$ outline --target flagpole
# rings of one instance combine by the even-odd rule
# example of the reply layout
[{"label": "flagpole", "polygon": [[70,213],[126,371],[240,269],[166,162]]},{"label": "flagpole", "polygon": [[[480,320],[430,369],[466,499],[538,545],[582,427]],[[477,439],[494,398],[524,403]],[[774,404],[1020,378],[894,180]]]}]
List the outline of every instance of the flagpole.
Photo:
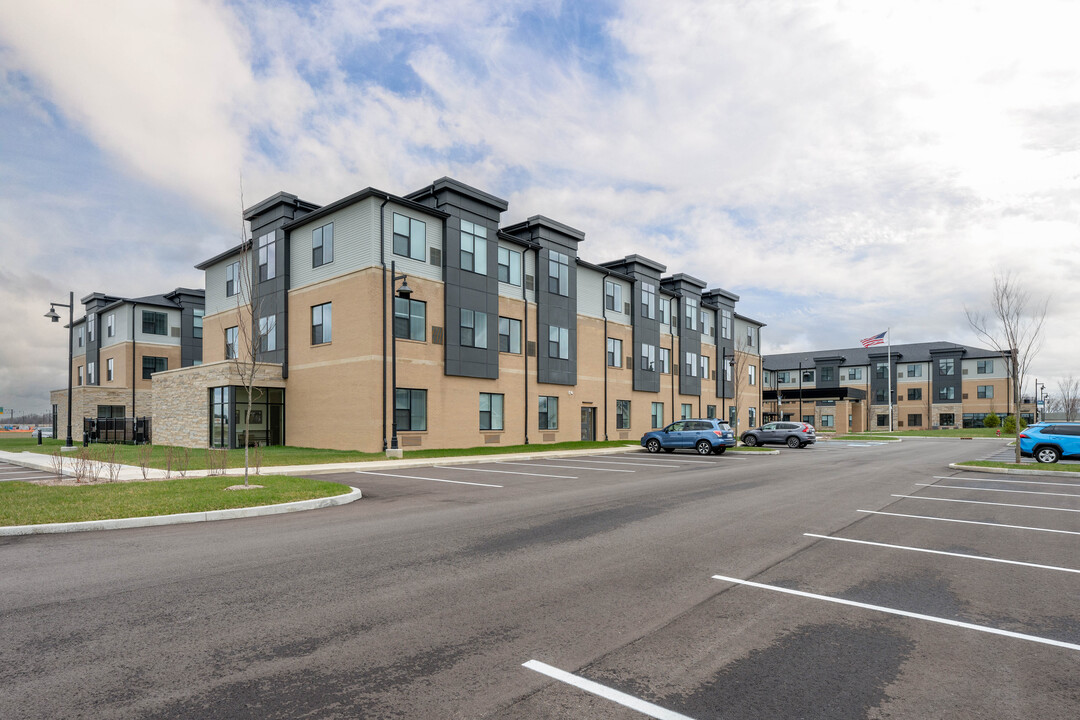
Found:
[{"label": "flagpole", "polygon": [[888,328],[886,332],[888,336],[887,376],[887,392],[889,403],[888,407],[889,419],[889,433],[893,432],[892,398],[891,361],[891,328]]}]

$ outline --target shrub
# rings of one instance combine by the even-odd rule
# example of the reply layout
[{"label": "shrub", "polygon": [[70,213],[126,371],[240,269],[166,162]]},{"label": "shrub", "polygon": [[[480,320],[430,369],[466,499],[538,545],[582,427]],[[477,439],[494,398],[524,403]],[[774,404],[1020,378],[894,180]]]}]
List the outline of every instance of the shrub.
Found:
[{"label": "shrub", "polygon": [[994,428],[998,427],[1001,423],[999,416],[995,413],[991,411],[984,419],[983,423],[986,428]]},{"label": "shrub", "polygon": [[[1002,424],[1003,429],[1006,433],[1015,434],[1016,430],[1016,419],[1013,415],[1009,415],[1004,420]],[[1020,420],[1020,430],[1024,429],[1028,424],[1022,417]]]}]

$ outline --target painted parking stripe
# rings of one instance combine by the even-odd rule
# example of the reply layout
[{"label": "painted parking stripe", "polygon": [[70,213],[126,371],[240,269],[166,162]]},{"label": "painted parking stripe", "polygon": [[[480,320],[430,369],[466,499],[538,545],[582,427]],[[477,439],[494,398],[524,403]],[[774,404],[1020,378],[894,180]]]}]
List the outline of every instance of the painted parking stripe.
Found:
[{"label": "painted parking stripe", "polygon": [[935,516],[925,516],[887,512],[883,511],[858,510],[856,512],[914,519],[932,520],[964,524],[968,524],[1045,532],[1050,533],[1073,535],[1080,535],[1080,531],[1073,531],[1027,526],[1022,526],[989,522],[937,517]]},{"label": "painted parking stripe", "polygon": [[658,720],[693,720],[687,716],[669,710],[627,694],[535,660],[530,660],[522,666],[592,694],[614,702]]},{"label": "painted parking stripe", "polygon": [[[594,463],[599,464],[608,464],[630,466],[674,467],[679,467],[676,465],[655,463],[650,461],[642,462],[626,462],[618,461],[596,460],[575,459],[566,461]],[[559,458],[551,458],[551,460],[562,460]]]},{"label": "painted parking stripe", "polygon": [[363,474],[376,475],[409,479],[424,480],[446,483],[472,485],[484,487],[501,488],[504,486],[499,485],[471,482],[451,480],[445,479],[384,473],[369,471],[354,471],[358,474]]},{"label": "painted parking stripe", "polygon": [[43,474],[33,474],[35,475],[13,476],[3,476],[1,479],[5,481],[14,481],[36,479],[42,479],[54,477],[53,475]]},{"label": "painted parking stripe", "polygon": [[982,632],[1073,650],[1080,651],[1080,645],[1001,629],[907,611],[817,594],[718,575],[713,575],[713,579],[797,596],[865,609]]},{"label": "painted parking stripe", "polygon": [[1020,490],[970,487],[922,483],[915,483],[916,485],[921,486],[938,488],[957,489],[976,491],[999,492],[1005,493],[1030,494],[1080,498],[1080,494],[1074,493],[1060,493]]},{"label": "painted parking stripe", "polygon": [[895,549],[904,550],[962,558],[1022,566],[1040,569],[1045,569],[1080,574],[1080,569],[1076,569],[1010,560],[983,556],[952,552],[875,542],[809,533],[804,533],[805,536],[823,539]]},{"label": "painted parking stripe", "polygon": [[957,481],[980,482],[1006,483],[1015,484],[1045,485],[1050,486],[1080,487],[1080,483],[1048,482],[1050,481],[1031,481],[1009,480],[994,478],[971,478],[952,476],[933,476],[934,479]]},{"label": "painted parking stripe", "polygon": [[1070,512],[1080,512],[1080,509],[1060,508],[1055,507],[1023,505],[1019,504],[1003,503],[945,498],[939,498],[923,496],[917,496],[893,494],[892,497],[920,500],[952,502],[971,504],[978,504],[1033,509]]},{"label": "painted parking stripe", "polygon": [[557,468],[568,469],[588,470],[596,472],[607,472],[630,473],[635,473],[635,470],[629,470],[606,468],[596,468],[576,466],[546,465],[548,464],[517,462],[506,462],[500,461],[495,464],[502,465]]},{"label": "painted parking stripe", "polygon": [[516,471],[481,469],[473,467],[443,466],[432,466],[437,469],[458,470],[472,472],[480,472],[542,477],[568,479],[578,479],[577,476],[554,475],[550,474],[531,473]]}]

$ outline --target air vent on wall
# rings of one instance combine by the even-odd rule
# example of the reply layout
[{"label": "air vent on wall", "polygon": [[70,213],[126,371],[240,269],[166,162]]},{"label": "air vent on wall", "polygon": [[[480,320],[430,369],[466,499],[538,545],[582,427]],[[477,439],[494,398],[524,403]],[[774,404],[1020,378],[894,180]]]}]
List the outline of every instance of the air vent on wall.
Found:
[{"label": "air vent on wall", "polygon": [[430,264],[441,267],[442,263],[442,253],[440,248],[436,248],[432,247],[429,252]]},{"label": "air vent on wall", "polygon": [[527,341],[526,346],[526,352],[529,357],[536,357],[536,341]]},{"label": "air vent on wall", "polygon": [[712,370],[712,375],[711,379],[715,382],[717,378],[717,374],[715,370],[713,372]]},{"label": "air vent on wall", "polygon": [[898,372],[897,377],[900,378],[904,378],[905,376],[903,372]]},{"label": "air vent on wall", "polygon": [[500,443],[501,439],[501,435],[485,435],[485,444],[495,444]]},{"label": "air vent on wall", "polygon": [[533,275],[525,274],[525,286],[526,290],[534,290],[535,280]]},{"label": "air vent on wall", "polygon": [[962,399],[967,400],[968,398],[968,393],[963,393],[962,395]]},{"label": "air vent on wall", "polygon": [[172,327],[171,330],[171,336],[174,337],[180,337],[181,333],[181,331],[179,327]]},{"label": "air vent on wall", "polygon": [[968,375],[969,370],[967,368],[963,368],[965,369],[962,369],[962,375]]},{"label": "air vent on wall", "polygon": [[630,315],[631,311],[631,306],[629,302],[625,302],[624,305],[624,314],[629,315]]},{"label": "air vent on wall", "polygon": [[556,439],[556,433],[545,433],[541,436],[544,442],[554,442]]},{"label": "air vent on wall", "polygon": [[625,367],[628,369],[632,369],[632,364],[633,360],[632,356],[626,356],[626,363]]},{"label": "air vent on wall", "polygon": [[444,340],[444,331],[442,327],[436,326],[432,326],[432,343],[438,345],[443,344]]}]

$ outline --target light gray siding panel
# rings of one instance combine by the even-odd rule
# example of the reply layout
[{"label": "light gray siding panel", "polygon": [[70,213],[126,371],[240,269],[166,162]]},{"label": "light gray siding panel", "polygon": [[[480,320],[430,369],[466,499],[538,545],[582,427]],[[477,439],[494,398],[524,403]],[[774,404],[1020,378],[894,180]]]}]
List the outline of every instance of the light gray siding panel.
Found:
[{"label": "light gray siding panel", "polygon": [[532,255],[532,252],[512,243],[499,242],[499,247],[504,247],[520,254],[524,256],[522,266],[522,272],[521,285],[515,285],[499,282],[499,296],[521,299],[529,260],[528,256]]},{"label": "light gray siding panel", "polygon": [[[162,345],[172,345],[179,346],[182,338],[173,336],[173,328],[180,328],[181,318],[181,309],[174,310],[155,306],[137,306],[135,314],[135,340],[139,343],[150,343]],[[152,312],[165,312],[168,317],[168,330],[166,335],[149,334],[142,331],[142,315],[143,311]]]},{"label": "light gray siding panel", "polygon": [[[622,307],[615,310],[608,310],[607,315],[608,320],[619,323],[629,325],[632,323],[631,316],[623,312],[623,310],[633,297],[632,283],[608,276],[607,281],[616,283],[621,289],[621,299]],[[605,300],[603,296],[604,290],[604,280],[601,274],[601,278],[602,308]]]},{"label": "light gray siding panel", "polygon": [[236,296],[226,296],[226,267],[239,259],[239,254],[208,267],[205,271],[205,315],[209,316],[236,308]]},{"label": "light gray siding panel", "polygon": [[[120,343],[131,341],[131,304],[124,304],[101,313],[102,320],[100,329],[101,337],[101,347],[105,348]],[[114,315],[114,337],[107,337],[107,320],[110,315]]]},{"label": "light gray siding panel", "polygon": [[[438,250],[440,255],[444,253],[443,228],[443,219],[409,208],[405,208],[390,201],[384,209],[385,215],[384,236],[385,258],[387,265],[394,260],[398,272],[441,282],[443,278],[442,266],[446,261],[439,265],[430,264],[431,252],[433,248]],[[423,262],[393,253],[393,213],[401,214],[425,223],[426,239],[426,258]],[[373,199],[366,201],[374,204],[373,222],[376,233],[378,226],[378,206],[383,201]],[[370,265],[378,264],[378,245],[371,244],[373,254]],[[496,242],[489,234],[488,243]]]},{"label": "light gray siding panel", "polygon": [[577,312],[582,315],[599,318],[603,318],[604,302],[604,278],[603,274],[584,266],[577,266]]},{"label": "light gray siding panel", "polygon": [[[332,214],[298,226],[290,230],[290,283],[292,290],[352,272],[362,268],[378,265],[377,226],[378,205],[382,202],[369,198],[343,208]],[[312,267],[312,231],[333,222],[333,261],[317,267]]]}]

